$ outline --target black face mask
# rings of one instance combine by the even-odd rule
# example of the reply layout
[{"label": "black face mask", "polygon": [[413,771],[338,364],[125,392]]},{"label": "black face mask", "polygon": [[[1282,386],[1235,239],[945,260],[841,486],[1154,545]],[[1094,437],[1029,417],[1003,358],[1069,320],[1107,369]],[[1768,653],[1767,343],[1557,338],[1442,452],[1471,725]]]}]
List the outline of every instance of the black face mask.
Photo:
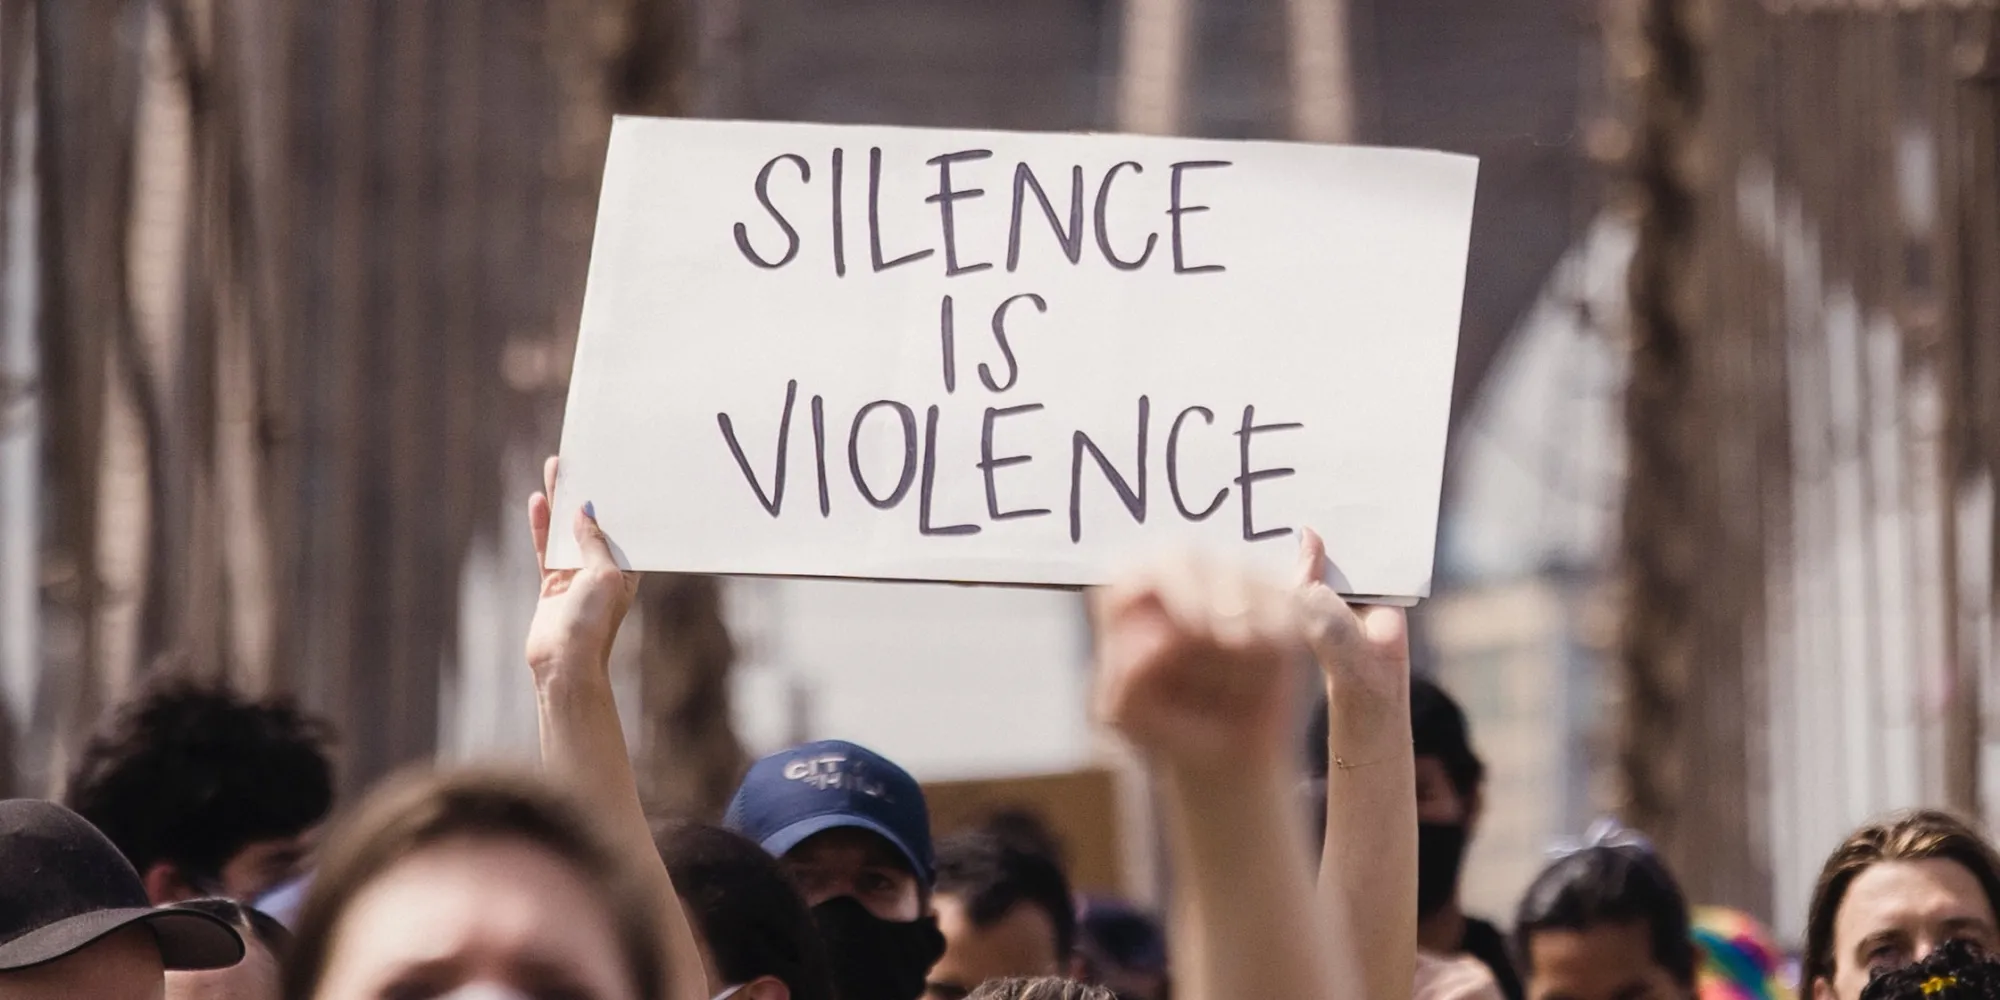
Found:
[{"label": "black face mask", "polygon": [[946,942],[933,915],[909,922],[886,921],[872,914],[855,898],[842,896],[813,907],[812,914],[832,963],[836,995],[841,1000],[916,1000],[923,994],[929,969],[943,956]]},{"label": "black face mask", "polygon": [[1432,916],[1456,898],[1467,835],[1463,824],[1420,823],[1418,827],[1418,904],[1420,917]]}]

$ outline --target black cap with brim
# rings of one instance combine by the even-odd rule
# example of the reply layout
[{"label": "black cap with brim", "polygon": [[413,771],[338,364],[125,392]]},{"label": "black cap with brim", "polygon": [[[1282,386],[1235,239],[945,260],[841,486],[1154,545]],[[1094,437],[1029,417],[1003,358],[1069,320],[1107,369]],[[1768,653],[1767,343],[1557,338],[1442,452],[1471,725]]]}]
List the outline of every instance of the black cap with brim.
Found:
[{"label": "black cap with brim", "polygon": [[60,959],[127,927],[142,924],[154,931],[165,968],[177,972],[231,967],[244,957],[244,945],[237,930],[222,920],[201,912],[168,908],[131,907],[87,912],[51,923],[0,944],[0,971],[19,970]]}]

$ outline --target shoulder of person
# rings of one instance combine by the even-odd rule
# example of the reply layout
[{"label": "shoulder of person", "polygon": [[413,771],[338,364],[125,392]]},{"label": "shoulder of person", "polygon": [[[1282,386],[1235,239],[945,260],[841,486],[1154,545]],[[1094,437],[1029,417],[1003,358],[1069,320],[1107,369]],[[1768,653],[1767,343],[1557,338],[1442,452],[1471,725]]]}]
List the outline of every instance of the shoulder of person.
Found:
[{"label": "shoulder of person", "polygon": [[1412,1000],[1504,1000],[1498,984],[1485,964],[1469,956],[1444,957],[1419,951]]}]

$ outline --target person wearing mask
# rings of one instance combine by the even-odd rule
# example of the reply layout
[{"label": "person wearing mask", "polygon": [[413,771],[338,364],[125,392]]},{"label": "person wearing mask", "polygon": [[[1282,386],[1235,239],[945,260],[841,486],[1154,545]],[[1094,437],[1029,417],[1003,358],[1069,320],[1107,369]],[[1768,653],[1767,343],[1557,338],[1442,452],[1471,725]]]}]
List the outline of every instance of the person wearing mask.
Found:
[{"label": "person wearing mask", "polygon": [[40,800],[0,800],[0,996],[10,1000],[70,1000],[81,997],[157,1000],[165,996],[168,970],[220,969],[234,965],[244,957],[244,942],[232,926],[206,913],[150,906],[140,877],[114,845],[84,819],[58,804]]},{"label": "person wearing mask", "polygon": [[1487,966],[1507,1000],[1523,1000],[1523,986],[1509,955],[1505,935],[1490,922],[1465,914],[1459,903],[1459,886],[1464,857],[1483,810],[1484,765],[1472,748],[1465,714],[1453,698],[1439,685],[1420,677],[1411,679],[1410,714],[1414,742],[1418,817],[1418,879],[1419,945],[1425,953],[1440,957],[1470,955]]},{"label": "person wearing mask", "polygon": [[[1123,578],[1091,595],[1097,638],[1097,716],[1134,746],[1160,789],[1162,826],[1177,882],[1173,930],[1185,956],[1182,995],[1190,1000],[1260,997],[1319,1000],[1362,995],[1363,981],[1344,899],[1329,904],[1314,894],[1301,835],[1288,811],[1296,769],[1287,751],[1293,675],[1304,632],[1290,594],[1230,568],[1185,559]],[[637,587],[636,575],[621,572],[588,501],[573,520],[581,568],[544,571],[542,591],[525,649],[539,696],[543,761],[619,832],[646,828],[608,677],[609,650]],[[666,929],[671,953],[699,952],[662,864],[656,880],[666,888],[661,907],[680,924]],[[546,553],[551,513],[546,492],[529,501],[529,521],[538,554]],[[928,859],[906,842],[899,851],[923,885]],[[868,852],[858,843],[844,870],[867,868]],[[789,780],[813,785],[816,763]],[[873,830],[883,839],[907,837],[906,830]],[[864,891],[894,895],[889,886],[866,885]],[[557,464],[545,465],[545,480],[552,488]]]},{"label": "person wearing mask", "polygon": [[696,934],[710,995],[741,1000],[833,1000],[831,970],[811,914],[796,888],[775,859],[755,842],[715,825],[678,820],[666,826],[658,836],[659,851]]},{"label": "person wearing mask", "polygon": [[810,906],[833,967],[835,991],[844,1000],[914,1000],[924,993],[925,976],[946,948],[931,901],[936,875],[928,811],[920,786],[905,770],[873,751],[847,741],[829,740],[805,744],[767,756],[752,765],[728,806],[723,825],[756,842],[779,860]]},{"label": "person wearing mask", "polygon": [[663,902],[633,856],[599,830],[583,807],[540,779],[498,772],[470,771],[399,775],[370,795],[330,838],[301,913],[284,974],[285,1000],[662,1000],[683,990],[706,996],[699,968],[675,968],[664,953]]},{"label": "person wearing mask", "polygon": [[228,899],[210,898],[175,904],[174,908],[208,914],[234,927],[246,946],[243,960],[227,968],[211,970],[167,971],[165,1000],[281,1000],[281,965],[289,950],[291,934],[272,917],[260,911]]},{"label": "person wearing mask", "polygon": [[2000,906],[2000,855],[1977,830],[1952,815],[1926,809],[1893,816],[1856,829],[1828,858],[1818,879],[1810,905],[1801,981],[1813,1000],[1859,1000],[1872,975],[1920,961],[1947,942],[1962,940],[2000,955],[2000,930],[1995,918]]},{"label": "person wearing mask", "polygon": [[986,829],[951,836],[938,845],[935,907],[946,942],[946,952],[930,971],[924,994],[927,1000],[961,1000],[987,980],[1059,975],[1068,969],[1075,936],[1076,913],[1067,879],[1050,854]]},{"label": "person wearing mask", "polygon": [[1692,935],[1689,908],[1676,881],[1659,857],[1636,835],[1608,823],[1595,825],[1583,844],[1570,847],[1540,873],[1527,890],[1517,914],[1515,937],[1530,1000],[1692,1000],[1696,995],[1697,949]]},{"label": "person wearing mask", "polygon": [[310,850],[314,832],[329,813],[333,799],[332,766],[325,752],[328,728],[286,699],[251,700],[224,687],[165,675],[113,713],[87,743],[69,777],[65,801],[111,839],[141,874],[149,897],[156,905],[203,897],[227,897],[248,903],[296,875]]}]

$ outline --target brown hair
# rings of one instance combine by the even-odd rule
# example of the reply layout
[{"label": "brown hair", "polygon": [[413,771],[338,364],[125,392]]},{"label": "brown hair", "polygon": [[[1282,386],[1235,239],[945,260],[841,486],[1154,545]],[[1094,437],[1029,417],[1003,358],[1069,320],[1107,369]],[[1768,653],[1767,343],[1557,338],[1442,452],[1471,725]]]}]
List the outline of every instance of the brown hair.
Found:
[{"label": "brown hair", "polygon": [[969,995],[967,1000],[1114,1000],[1115,994],[1103,987],[1083,984],[1078,981],[1051,976],[1032,978],[1012,978],[987,981]]},{"label": "brown hair", "polygon": [[643,1000],[664,1000],[667,969],[663,955],[664,930],[659,904],[640,888],[648,883],[629,874],[631,862],[613,848],[579,806],[545,783],[526,776],[495,771],[463,770],[443,773],[411,773],[392,779],[367,799],[330,839],[300,914],[293,946],[285,969],[283,995],[289,1000],[311,1000],[325,972],[335,933],[344,914],[360,893],[412,852],[458,837],[523,842],[554,854],[578,873],[610,915],[636,996]]},{"label": "brown hair", "polygon": [[1834,948],[1834,923],[1850,885],[1865,869],[1882,862],[1939,859],[1957,862],[1978,879],[1992,908],[2000,914],[2000,853],[1972,826],[1950,814],[1934,810],[1920,810],[1894,815],[1856,829],[1830,856],[1823,867],[1811,901],[1801,982],[1802,992],[1821,979],[1833,979],[1837,964]]}]

